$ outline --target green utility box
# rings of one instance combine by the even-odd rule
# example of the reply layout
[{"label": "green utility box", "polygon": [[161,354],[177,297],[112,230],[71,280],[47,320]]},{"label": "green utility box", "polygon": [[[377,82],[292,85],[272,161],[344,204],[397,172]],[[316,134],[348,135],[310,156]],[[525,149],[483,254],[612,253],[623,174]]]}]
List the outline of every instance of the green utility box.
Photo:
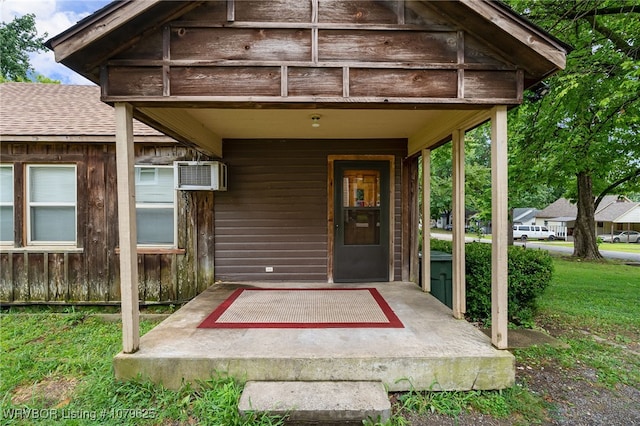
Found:
[{"label": "green utility box", "polygon": [[[448,253],[437,251],[431,251],[430,254],[431,280],[431,294],[450,308],[452,308],[452,255]],[[422,276],[422,262],[420,262],[420,281]]]}]

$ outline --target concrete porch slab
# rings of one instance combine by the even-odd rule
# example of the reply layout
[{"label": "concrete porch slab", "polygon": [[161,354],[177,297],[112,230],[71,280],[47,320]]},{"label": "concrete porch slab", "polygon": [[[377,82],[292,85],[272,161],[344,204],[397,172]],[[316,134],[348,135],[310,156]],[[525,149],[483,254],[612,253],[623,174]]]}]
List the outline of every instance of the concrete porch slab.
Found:
[{"label": "concrete porch slab", "polygon": [[[515,359],[509,352],[495,349],[487,336],[467,322],[453,318],[451,310],[432,296],[424,293],[413,283],[392,282],[388,283],[345,284],[309,283],[265,283],[215,284],[142,337],[139,351],[133,354],[120,353],[114,359],[115,376],[119,379],[131,379],[139,375],[176,390],[184,381],[195,382],[220,374],[225,374],[243,381],[381,381],[389,391],[418,390],[446,390],[499,389],[511,386],[515,379]],[[287,288],[375,287],[404,324],[404,328],[260,329],[197,329],[198,325],[238,287],[276,287]]]}]

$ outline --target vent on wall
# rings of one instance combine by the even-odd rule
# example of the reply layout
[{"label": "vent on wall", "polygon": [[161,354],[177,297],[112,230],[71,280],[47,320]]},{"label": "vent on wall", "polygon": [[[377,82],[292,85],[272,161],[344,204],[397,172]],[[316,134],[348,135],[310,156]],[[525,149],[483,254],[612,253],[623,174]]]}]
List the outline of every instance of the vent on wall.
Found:
[{"label": "vent on wall", "polygon": [[179,161],[174,163],[175,171],[174,176],[175,184],[175,188],[179,190],[192,190],[227,191],[227,169],[226,164],[216,161],[203,161],[199,162],[193,161]]}]

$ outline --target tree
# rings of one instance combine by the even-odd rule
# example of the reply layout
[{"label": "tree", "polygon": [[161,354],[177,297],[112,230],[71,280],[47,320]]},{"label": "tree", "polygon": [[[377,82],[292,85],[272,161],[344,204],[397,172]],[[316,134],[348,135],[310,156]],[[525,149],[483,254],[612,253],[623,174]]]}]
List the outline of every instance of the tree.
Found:
[{"label": "tree", "polygon": [[595,233],[595,211],[600,201],[608,192],[638,192],[640,171],[640,67],[640,6],[627,2],[608,0],[577,2],[573,0],[550,0],[535,2],[527,0],[510,0],[512,7],[572,46],[574,50],[567,56],[567,68],[549,79],[529,93],[523,105],[512,113],[512,133],[510,138],[514,146],[512,159],[518,162],[520,170],[527,170],[531,183],[540,182],[551,187],[567,187],[566,195],[576,202],[578,210],[574,232],[575,242],[573,255],[582,258],[600,258]]},{"label": "tree", "polygon": [[[483,125],[465,134],[465,208],[476,213],[480,219],[485,220],[491,216],[491,189],[490,166],[490,129],[488,125]],[[431,151],[431,219],[449,218],[452,212],[452,147],[450,142]]]},{"label": "tree", "polygon": [[20,17],[16,17],[8,24],[4,22],[0,23],[0,79],[11,81],[30,81],[30,74],[34,73],[29,60],[28,53],[39,52],[44,50],[44,41],[47,36],[46,32],[42,37],[38,37],[35,25],[35,16],[32,14],[27,14]]},{"label": "tree", "polygon": [[452,211],[452,158],[451,145],[447,144],[431,151],[431,199],[430,199],[432,219],[445,218],[449,218]]}]

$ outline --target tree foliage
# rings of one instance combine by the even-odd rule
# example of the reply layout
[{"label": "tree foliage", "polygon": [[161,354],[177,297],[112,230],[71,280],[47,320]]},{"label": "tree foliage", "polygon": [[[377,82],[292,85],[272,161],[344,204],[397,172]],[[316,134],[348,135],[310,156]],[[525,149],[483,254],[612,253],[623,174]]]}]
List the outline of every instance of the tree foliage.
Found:
[{"label": "tree foliage", "polygon": [[[465,134],[465,206],[467,210],[476,214],[479,219],[489,220],[491,212],[490,130],[489,125],[484,125]],[[431,211],[432,219],[438,219],[442,217],[448,218],[452,212],[452,147],[450,142],[431,151]]]},{"label": "tree foliage", "polygon": [[0,22],[0,79],[11,81],[30,81],[30,74],[34,73],[29,60],[29,53],[39,52],[44,50],[44,42],[47,35],[38,36],[35,24],[35,15],[31,14],[27,14],[20,17],[16,17],[10,23]]},{"label": "tree foliage", "polygon": [[585,1],[563,0],[549,0],[534,2],[526,0],[510,0],[512,7],[575,48],[568,56],[566,69],[549,79],[529,93],[523,105],[512,113],[512,162],[515,166],[513,181],[519,186],[542,184],[549,187],[566,188],[565,195],[577,202],[578,214],[576,221],[574,255],[587,258],[600,257],[596,244],[594,214],[598,202],[608,192],[638,192],[640,170],[640,45],[640,5],[612,0]]}]

